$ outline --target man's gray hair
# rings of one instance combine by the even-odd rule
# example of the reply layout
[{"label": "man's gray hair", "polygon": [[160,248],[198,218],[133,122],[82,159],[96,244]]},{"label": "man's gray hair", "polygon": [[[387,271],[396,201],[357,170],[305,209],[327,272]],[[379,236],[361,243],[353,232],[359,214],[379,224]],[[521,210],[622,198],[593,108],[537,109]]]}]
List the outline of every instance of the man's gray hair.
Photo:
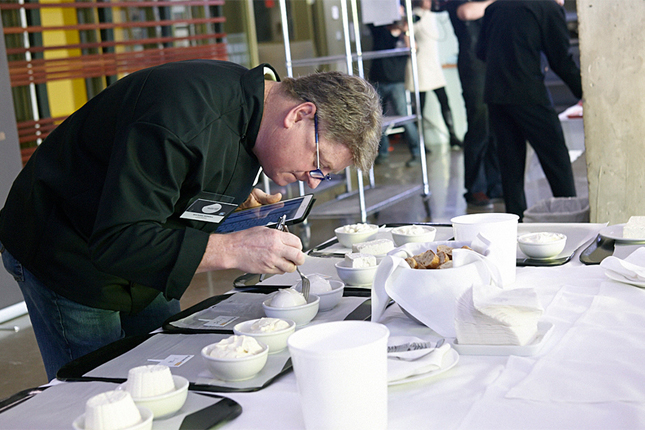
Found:
[{"label": "man's gray hair", "polygon": [[379,97],[375,89],[365,79],[339,72],[332,71],[315,73],[297,78],[284,78],[281,83],[281,87],[289,96],[316,104],[319,121],[319,134],[329,141],[346,145],[352,153],[354,165],[364,171],[370,169],[378,153],[378,148],[382,133],[382,108]]}]

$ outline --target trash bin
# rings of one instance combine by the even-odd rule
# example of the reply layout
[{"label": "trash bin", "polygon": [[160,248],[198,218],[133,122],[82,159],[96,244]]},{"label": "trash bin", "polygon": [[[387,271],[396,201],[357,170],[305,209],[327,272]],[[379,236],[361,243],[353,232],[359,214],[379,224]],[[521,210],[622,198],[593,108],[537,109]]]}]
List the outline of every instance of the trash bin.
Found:
[{"label": "trash bin", "polygon": [[525,211],[523,221],[527,223],[549,222],[558,223],[590,222],[590,214],[589,201],[587,197],[561,197],[546,199],[539,202]]}]

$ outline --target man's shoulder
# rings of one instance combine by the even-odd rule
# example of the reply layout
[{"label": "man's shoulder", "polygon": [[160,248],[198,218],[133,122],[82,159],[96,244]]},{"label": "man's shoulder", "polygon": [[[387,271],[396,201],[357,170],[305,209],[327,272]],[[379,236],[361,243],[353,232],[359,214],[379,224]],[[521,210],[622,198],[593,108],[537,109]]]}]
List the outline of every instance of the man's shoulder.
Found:
[{"label": "man's shoulder", "polygon": [[150,71],[189,74],[187,75],[198,74],[205,72],[210,73],[216,72],[224,75],[228,74],[241,75],[247,72],[247,68],[238,64],[231,62],[219,60],[195,59],[196,60],[191,60],[172,62],[163,64],[150,69]]}]

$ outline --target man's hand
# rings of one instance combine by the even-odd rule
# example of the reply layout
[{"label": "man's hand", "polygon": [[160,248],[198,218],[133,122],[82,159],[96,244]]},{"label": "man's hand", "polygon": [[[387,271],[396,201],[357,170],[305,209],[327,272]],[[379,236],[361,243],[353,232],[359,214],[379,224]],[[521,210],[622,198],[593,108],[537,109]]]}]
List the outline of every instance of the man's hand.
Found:
[{"label": "man's hand", "polygon": [[465,21],[470,21],[479,19],[483,17],[485,13],[485,9],[496,0],[487,0],[485,1],[470,1],[461,5],[457,9],[457,15],[460,20]]},{"label": "man's hand", "polygon": [[305,256],[302,250],[302,244],[299,238],[293,234],[263,227],[256,227],[249,229],[227,234],[211,234],[209,240],[206,251],[196,273],[224,269],[238,269],[248,273],[263,274],[279,274],[295,271],[296,265],[304,264]]},{"label": "man's hand", "polygon": [[277,193],[272,195],[265,192],[258,188],[254,188],[249,196],[245,202],[239,206],[238,210],[251,208],[267,204],[278,203],[282,198],[281,193]]}]

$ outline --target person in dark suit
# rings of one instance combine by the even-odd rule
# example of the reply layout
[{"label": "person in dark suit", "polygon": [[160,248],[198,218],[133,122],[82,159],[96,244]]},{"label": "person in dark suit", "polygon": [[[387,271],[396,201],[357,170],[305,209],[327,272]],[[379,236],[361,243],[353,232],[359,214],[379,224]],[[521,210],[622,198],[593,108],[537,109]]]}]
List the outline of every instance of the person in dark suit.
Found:
[{"label": "person in dark suit", "polygon": [[463,141],[464,167],[464,186],[466,190],[464,197],[469,206],[480,207],[492,207],[491,199],[496,199],[502,196],[501,180],[494,136],[489,132],[488,109],[483,99],[486,65],[476,57],[476,48],[485,9],[493,0],[436,0],[435,9],[447,11],[459,46],[457,65],[467,117],[468,128]]},{"label": "person in dark suit", "polygon": [[537,155],[554,197],[575,197],[576,193],[572,169],[560,122],[545,84],[545,71],[541,63],[543,54],[553,71],[558,75],[578,98],[583,98],[580,71],[569,52],[569,37],[563,8],[555,0],[497,0],[486,8],[477,49],[477,56],[486,63],[486,73],[484,99],[489,108],[490,125],[497,140],[498,150],[506,212],[517,214],[521,220],[527,207],[524,189],[526,141],[530,143]]}]

